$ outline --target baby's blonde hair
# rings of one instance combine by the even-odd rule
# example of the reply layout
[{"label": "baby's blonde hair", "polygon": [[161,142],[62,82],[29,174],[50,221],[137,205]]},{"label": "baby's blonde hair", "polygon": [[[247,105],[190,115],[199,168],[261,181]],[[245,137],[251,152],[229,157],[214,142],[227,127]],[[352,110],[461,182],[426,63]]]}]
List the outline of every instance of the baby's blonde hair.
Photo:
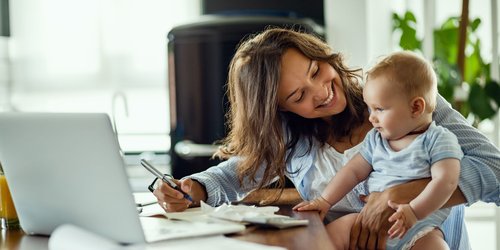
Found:
[{"label": "baby's blonde hair", "polygon": [[431,64],[421,56],[413,52],[407,51],[401,51],[392,53],[385,57],[367,72],[366,76],[366,80],[373,79],[380,76],[385,76],[394,87],[398,87],[410,100],[416,97],[421,97],[425,100],[426,106],[426,111],[430,113],[434,111],[436,103],[437,87],[437,79]]}]

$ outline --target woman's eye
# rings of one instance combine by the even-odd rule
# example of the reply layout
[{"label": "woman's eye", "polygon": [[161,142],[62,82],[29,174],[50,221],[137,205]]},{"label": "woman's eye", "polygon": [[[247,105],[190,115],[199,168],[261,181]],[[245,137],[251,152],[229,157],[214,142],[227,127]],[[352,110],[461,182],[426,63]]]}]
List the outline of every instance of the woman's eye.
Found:
[{"label": "woman's eye", "polygon": [[313,74],[312,75],[313,80],[319,73],[320,69],[319,66],[317,66]]},{"label": "woman's eye", "polygon": [[377,112],[381,112],[385,110],[382,108],[377,108],[375,109]]},{"label": "woman's eye", "polygon": [[302,91],[298,99],[294,101],[296,102],[294,103],[299,103],[303,98],[304,94]]}]

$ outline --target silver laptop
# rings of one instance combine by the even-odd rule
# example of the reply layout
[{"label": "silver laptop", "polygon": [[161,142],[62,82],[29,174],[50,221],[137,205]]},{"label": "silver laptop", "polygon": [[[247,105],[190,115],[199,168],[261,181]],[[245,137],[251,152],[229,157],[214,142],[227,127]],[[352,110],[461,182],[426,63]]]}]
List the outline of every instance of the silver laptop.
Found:
[{"label": "silver laptop", "polygon": [[0,158],[20,221],[21,226],[26,233],[33,234],[50,235],[55,228],[63,224],[72,224],[122,243],[138,243],[169,239],[204,235],[233,233],[244,230],[244,226],[235,224],[205,223],[192,224],[188,222],[167,220],[162,218],[139,218],[117,141],[108,116],[104,114],[79,113],[75,114],[47,113],[1,113],[0,118]]}]

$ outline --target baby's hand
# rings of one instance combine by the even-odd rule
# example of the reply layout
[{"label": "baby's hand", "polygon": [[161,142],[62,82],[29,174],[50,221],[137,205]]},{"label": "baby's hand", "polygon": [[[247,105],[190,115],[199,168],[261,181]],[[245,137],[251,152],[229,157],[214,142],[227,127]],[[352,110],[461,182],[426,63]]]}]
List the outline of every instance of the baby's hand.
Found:
[{"label": "baby's hand", "polygon": [[391,239],[397,237],[401,239],[412,226],[415,225],[418,220],[413,210],[409,204],[398,204],[393,202],[389,200],[388,203],[389,207],[390,207],[397,211],[391,215],[388,220],[390,222],[394,222],[393,226],[387,231]]},{"label": "baby's hand", "polygon": [[311,201],[304,201],[300,203],[293,207],[293,210],[300,211],[319,211],[321,219],[324,219],[331,206],[331,204],[327,202],[324,198],[320,197],[315,199]]}]

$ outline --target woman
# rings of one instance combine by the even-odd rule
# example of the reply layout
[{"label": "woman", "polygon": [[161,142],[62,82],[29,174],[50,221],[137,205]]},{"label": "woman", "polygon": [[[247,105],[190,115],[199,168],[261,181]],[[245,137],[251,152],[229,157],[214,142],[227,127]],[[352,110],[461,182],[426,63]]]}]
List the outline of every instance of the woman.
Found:
[{"label": "woman", "polygon": [[[228,115],[230,132],[216,155],[228,160],[203,172],[192,175],[178,182],[181,188],[192,196],[195,206],[201,199],[211,205],[218,205],[225,202],[238,200],[255,188],[261,188],[276,180],[282,185],[286,176],[291,180],[304,200],[311,200],[318,197],[334,174],[359,150],[359,144],[371,128],[366,107],[363,101],[360,79],[357,71],[347,68],[340,54],[332,52],[331,48],[321,40],[311,35],[283,29],[269,29],[242,43],[231,61],[228,80],[230,111]],[[466,123],[465,119],[451,109],[442,97],[438,97],[434,118],[437,124],[445,127],[456,134],[465,156],[461,163],[460,189],[455,192],[447,205],[471,204],[478,200],[499,203],[500,152],[486,138]],[[363,184],[359,185],[335,206],[330,211],[361,212],[352,230],[351,248],[356,241],[360,248],[373,248],[377,245],[384,246],[390,224],[386,220],[393,211],[386,205],[389,199],[401,203],[407,202],[416,196],[427,185],[425,180],[400,185],[380,193],[373,193],[363,199],[368,202],[365,206],[357,197],[364,192]],[[469,246],[463,227],[463,206],[454,207],[444,226],[445,238],[452,249]],[[154,192],[160,204],[168,211],[181,211],[193,204],[167,185],[161,185]],[[440,230],[435,230],[436,237],[443,237]]]}]

